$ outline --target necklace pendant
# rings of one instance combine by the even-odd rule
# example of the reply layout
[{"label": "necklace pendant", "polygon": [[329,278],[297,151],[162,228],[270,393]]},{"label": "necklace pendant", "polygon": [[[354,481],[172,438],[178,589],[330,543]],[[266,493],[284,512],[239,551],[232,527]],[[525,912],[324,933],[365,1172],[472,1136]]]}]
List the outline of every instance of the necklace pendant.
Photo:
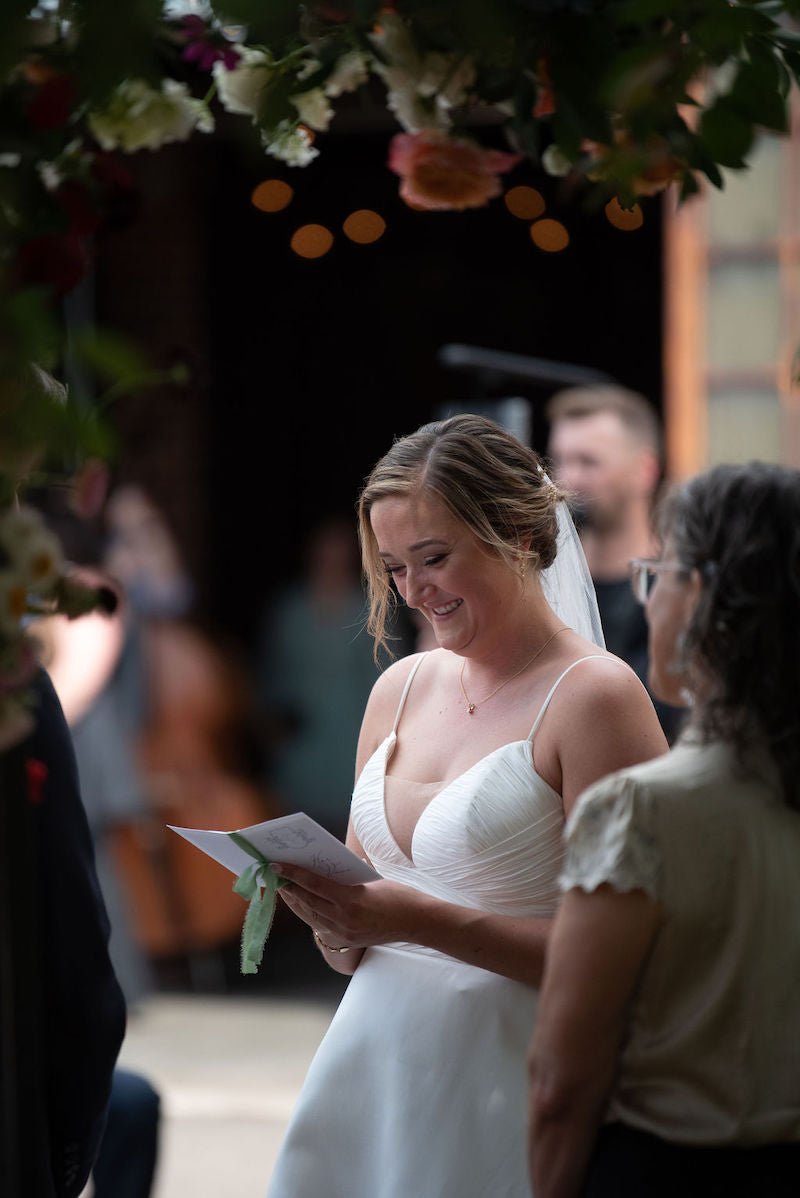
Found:
[{"label": "necklace pendant", "polygon": [[468,715],[472,715],[475,709],[476,704],[474,703],[469,703],[468,708]]}]

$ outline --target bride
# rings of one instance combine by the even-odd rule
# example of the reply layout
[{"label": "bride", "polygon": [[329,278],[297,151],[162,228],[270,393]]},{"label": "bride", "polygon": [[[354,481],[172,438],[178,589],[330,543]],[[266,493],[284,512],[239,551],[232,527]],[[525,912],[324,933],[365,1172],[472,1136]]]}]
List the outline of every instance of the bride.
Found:
[{"label": "bride", "polygon": [[437,648],[397,660],[376,682],[362,722],[347,844],[382,875],[379,881],[348,887],[284,864],[275,866],[289,881],[280,897],[310,927],[329,965],[353,978],[309,1071],[272,1176],[268,1198],[523,1198],[530,1193],[526,1155],[526,1054],[551,922],[556,908],[564,823],[579,793],[608,772],[666,753],[667,746],[648,695],[630,668],[604,650],[591,581],[561,495],[546,477],[536,454],[488,419],[467,415],[426,426],[397,442],[372,470],[359,501],[363,564],[370,591],[370,629],[378,647],[386,644],[386,617],[395,592],[430,623]]}]

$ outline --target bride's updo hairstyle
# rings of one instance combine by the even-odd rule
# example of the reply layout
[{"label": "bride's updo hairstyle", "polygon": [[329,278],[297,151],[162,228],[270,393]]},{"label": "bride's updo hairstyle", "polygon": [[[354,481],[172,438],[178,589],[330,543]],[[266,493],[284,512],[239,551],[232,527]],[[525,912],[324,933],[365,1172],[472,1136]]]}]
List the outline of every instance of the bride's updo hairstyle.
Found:
[{"label": "bride's updo hairstyle", "polygon": [[358,506],[363,569],[368,586],[370,606],[368,628],[375,639],[375,652],[387,647],[386,625],[389,608],[397,599],[379,553],[370,521],[371,506],[381,499],[424,493],[437,498],[489,550],[506,560],[512,569],[546,569],[555,560],[558,525],[556,506],[562,494],[547,478],[538,455],[492,420],[468,413],[424,425],[414,433],[397,440],[368,475]]},{"label": "bride's updo hairstyle", "polygon": [[684,659],[690,674],[693,667],[712,684],[696,707],[692,722],[706,740],[722,739],[738,746],[744,765],[760,749],[766,749],[778,768],[786,803],[800,809],[800,470],[757,462],[744,465],[721,465],[687,482],[665,499],[659,520],[662,537],[671,539],[678,561],[702,576],[702,594],[685,638]]}]

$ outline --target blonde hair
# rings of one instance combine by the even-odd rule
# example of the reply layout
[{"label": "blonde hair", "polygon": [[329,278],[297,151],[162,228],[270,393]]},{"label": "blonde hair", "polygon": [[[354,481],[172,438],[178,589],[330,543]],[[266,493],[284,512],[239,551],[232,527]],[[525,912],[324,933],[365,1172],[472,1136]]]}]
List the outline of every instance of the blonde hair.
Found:
[{"label": "blonde hair", "polygon": [[376,661],[380,648],[388,649],[386,625],[390,610],[396,599],[372,530],[370,515],[372,506],[381,499],[425,493],[436,497],[479,541],[511,565],[528,564],[537,570],[550,566],[555,558],[558,527],[556,506],[563,494],[548,480],[538,455],[493,421],[478,415],[458,415],[442,421],[431,423],[398,440],[371,471],[359,498],[358,511],[362,564],[369,595],[368,629],[374,638]]}]

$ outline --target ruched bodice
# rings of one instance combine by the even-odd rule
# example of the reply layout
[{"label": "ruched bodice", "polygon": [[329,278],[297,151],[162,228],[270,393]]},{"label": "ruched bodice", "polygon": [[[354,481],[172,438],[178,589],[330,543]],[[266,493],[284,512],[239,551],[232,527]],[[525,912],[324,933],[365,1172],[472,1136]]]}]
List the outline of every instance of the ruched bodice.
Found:
[{"label": "ruched bodice", "polygon": [[388,825],[385,800],[386,772],[399,735],[392,730],[365,765],[353,795],[352,816],[355,833],[378,873],[453,902],[501,914],[539,916],[552,914],[559,894],[557,880],[562,862],[563,809],[560,796],[534,771],[530,738],[500,746],[442,788],[424,808],[414,829],[411,859],[399,847]]},{"label": "ruched bodice", "polygon": [[534,738],[558,685],[577,662],[568,667],[551,687],[528,737],[498,747],[441,788],[424,807],[414,829],[410,857],[400,848],[389,826],[386,800],[387,772],[397,744],[402,713],[423,654],[410,672],[397,712],[394,728],[367,761],[356,783],[351,811],[355,833],[376,870],[384,877],[403,882],[445,900],[499,914],[535,917],[552,916],[560,894],[557,881],[563,860],[562,838],[564,821],[562,798],[535,770],[533,752]]}]

